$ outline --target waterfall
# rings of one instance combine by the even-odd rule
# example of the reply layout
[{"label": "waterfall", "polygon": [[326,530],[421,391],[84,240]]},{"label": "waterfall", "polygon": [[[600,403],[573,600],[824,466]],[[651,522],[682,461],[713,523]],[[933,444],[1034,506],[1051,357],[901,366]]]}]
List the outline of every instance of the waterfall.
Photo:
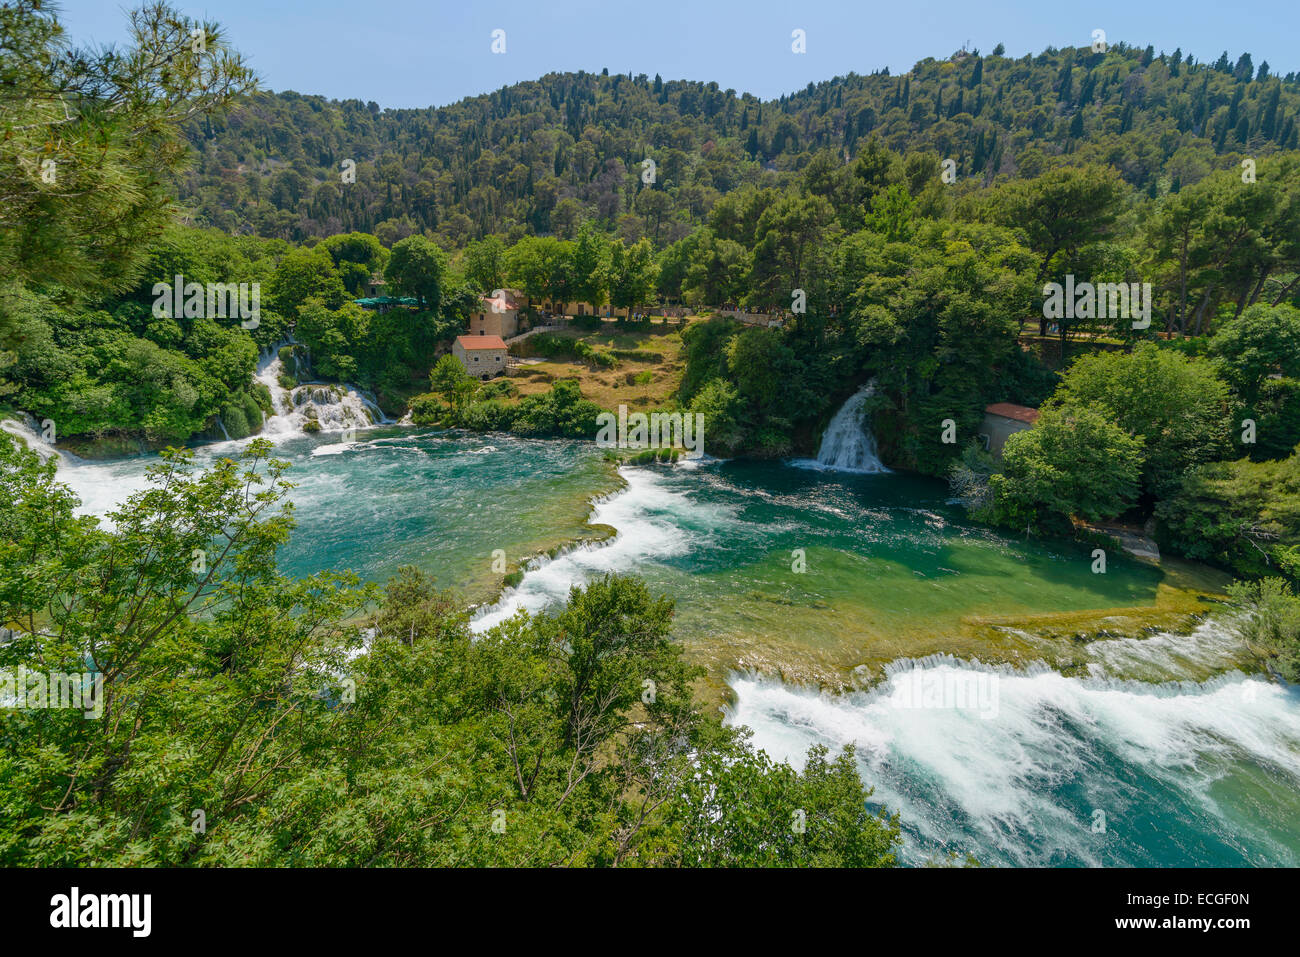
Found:
[{"label": "waterfall", "polygon": [[18,413],[24,419],[6,419],[0,422],[0,430],[14,436],[23,444],[38,455],[43,463],[54,457],[63,462],[75,463],[81,461],[78,457],[64,451],[59,450],[44,440],[37,430],[39,423],[27,413]]},{"label": "waterfall", "polygon": [[822,438],[816,462],[821,467],[836,470],[872,474],[890,471],[879,460],[874,436],[864,422],[864,405],[875,393],[874,382],[870,382],[848,399],[831,420]]},{"label": "waterfall", "polygon": [[255,380],[267,387],[270,392],[274,413],[265,419],[262,433],[269,437],[320,431],[342,431],[352,428],[366,428],[389,421],[372,398],[361,394],[351,386],[320,383],[301,384],[287,390],[278,381],[285,368],[276,348],[272,348],[260,361]]},{"label": "waterfall", "polygon": [[226,441],[231,441],[231,438],[220,415],[216,415],[215,418],[215,422],[220,429]]}]

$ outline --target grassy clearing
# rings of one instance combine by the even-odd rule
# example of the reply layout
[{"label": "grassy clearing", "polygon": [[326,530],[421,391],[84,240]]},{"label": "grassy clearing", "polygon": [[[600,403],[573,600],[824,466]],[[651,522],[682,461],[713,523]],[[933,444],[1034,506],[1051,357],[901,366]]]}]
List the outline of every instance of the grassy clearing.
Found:
[{"label": "grassy clearing", "polygon": [[[649,327],[630,331],[619,330],[613,322],[604,324],[609,328],[591,332],[570,328],[549,333],[552,337],[573,339],[615,359],[613,367],[604,367],[572,357],[554,356],[515,370],[510,377],[520,396],[546,392],[554,382],[563,379],[577,379],[583,396],[610,410],[623,403],[631,410],[649,410],[669,403],[677,391],[684,369],[680,327],[653,323]],[[521,356],[529,355],[529,340],[524,340],[515,346]]]}]

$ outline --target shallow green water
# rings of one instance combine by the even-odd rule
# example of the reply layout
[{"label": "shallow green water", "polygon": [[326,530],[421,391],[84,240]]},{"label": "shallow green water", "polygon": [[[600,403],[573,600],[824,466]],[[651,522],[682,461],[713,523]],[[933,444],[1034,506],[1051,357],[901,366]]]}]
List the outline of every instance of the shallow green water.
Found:
[{"label": "shallow green water", "polygon": [[1006,656],[1013,639],[982,646],[970,623],[1038,614],[1151,605],[1156,599],[1161,570],[1109,553],[1105,573],[1095,573],[1091,548],[1014,540],[965,522],[940,482],[897,474],[859,476],[793,467],[779,463],[727,462],[692,468],[624,469],[627,491],[595,508],[595,520],[621,529],[620,540],[612,546],[574,552],[530,574],[482,623],[493,624],[520,607],[536,610],[562,600],[570,585],[604,569],[635,571],[678,603],[678,633],[702,659],[721,669],[752,668],[804,681],[835,684],[855,665],[879,666],[897,657],[945,651]]},{"label": "shallow green water", "polygon": [[[337,435],[295,436],[280,441],[273,454],[289,461],[297,528],[281,555],[281,568],[286,574],[303,575],[324,569],[351,570],[367,580],[383,582],[404,564],[414,564],[435,575],[441,585],[460,590],[470,602],[492,599],[499,590],[502,574],[493,571],[493,552],[500,548],[509,564],[592,533],[587,523],[593,497],[616,489],[620,483],[588,443],[530,440],[507,436],[452,436],[407,428],[382,427],[360,433],[358,441],[344,446]],[[61,469],[61,475],[98,515],[144,484],[143,471],[153,456]],[[237,452],[240,443],[220,443],[195,450],[199,464]]]}]

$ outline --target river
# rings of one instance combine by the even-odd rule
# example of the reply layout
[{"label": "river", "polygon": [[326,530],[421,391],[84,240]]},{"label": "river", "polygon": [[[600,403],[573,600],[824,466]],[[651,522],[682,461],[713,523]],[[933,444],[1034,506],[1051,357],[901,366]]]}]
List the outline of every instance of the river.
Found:
[{"label": "river", "polygon": [[[1111,554],[1105,575],[1094,573],[1090,548],[1012,539],[968,522],[940,482],[868,468],[837,472],[809,463],[708,461],[614,471],[592,443],[444,433],[383,424],[340,440],[340,433],[276,433],[277,455],[289,460],[298,528],[281,558],[287,574],[346,568],[379,582],[405,563],[420,565],[476,606],[472,626],[481,632],[521,609],[540,610],[562,602],[570,587],[608,571],[636,573],[677,602],[677,633],[692,658],[706,665],[726,720],[753,728],[755,744],[798,765],[809,744],[854,745],[873,800],[902,815],[909,864],[969,854],[987,865],[1300,865],[1300,696],[1254,672],[1229,620],[1220,615],[1183,631],[1084,641],[1069,633],[1072,613],[1124,615],[1194,589],[1186,576]],[[104,516],[145,483],[149,456],[112,462],[60,464],[60,473],[91,513]],[[528,565],[519,586],[502,593],[494,559]],[[565,550],[556,546],[595,536],[592,525],[610,525],[618,535]],[[242,442],[199,447],[199,463],[233,452]],[[1065,616],[1061,633],[1029,628]]]}]

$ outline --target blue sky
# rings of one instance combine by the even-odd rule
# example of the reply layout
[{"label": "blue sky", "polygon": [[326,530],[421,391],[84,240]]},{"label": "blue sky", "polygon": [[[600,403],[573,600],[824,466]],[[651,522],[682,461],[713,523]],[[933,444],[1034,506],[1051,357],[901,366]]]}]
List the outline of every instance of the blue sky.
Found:
[{"label": "blue sky", "polygon": [[[1226,48],[1234,61],[1245,50],[1280,74],[1300,70],[1300,4],[1293,0],[1114,2],[921,2],[869,2],[658,0],[500,0],[488,3],[431,0],[171,0],[182,11],[222,22],[236,47],[248,56],[266,88],[374,101],[385,107],[437,106],[556,70],[660,74],[666,79],[716,80],[722,87],[772,98],[848,71],[864,73],[887,66],[897,74],[927,56],[942,58],[966,44],[987,54],[1000,41],[1010,57],[1039,52],[1047,46],[1087,45],[1095,28],[1105,29],[1108,39],[1214,59]],[[77,42],[122,42],[129,3],[124,0],[60,0],[61,18]],[[799,27],[807,33],[807,54],[791,53],[791,31]],[[492,30],[506,30],[506,54],[490,53]]]}]

